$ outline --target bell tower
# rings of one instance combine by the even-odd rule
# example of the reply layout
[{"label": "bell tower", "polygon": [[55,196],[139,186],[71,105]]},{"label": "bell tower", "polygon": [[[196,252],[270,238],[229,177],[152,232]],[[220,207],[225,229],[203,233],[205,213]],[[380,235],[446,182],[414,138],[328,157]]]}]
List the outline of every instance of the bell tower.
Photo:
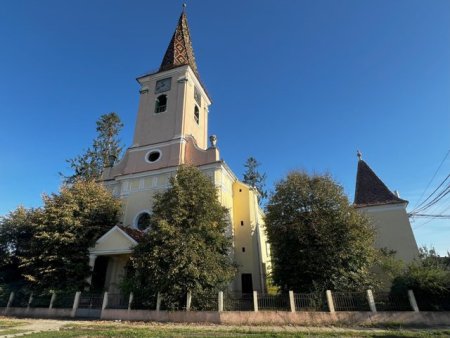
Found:
[{"label": "bell tower", "polygon": [[[133,147],[140,147],[182,140],[189,136],[193,137],[197,146],[205,151],[207,147],[208,125],[208,113],[211,102],[207,93],[200,80],[192,46],[186,14],[183,9],[174,33],[168,46],[159,69],[155,72],[137,78],[140,87],[140,100],[133,141]],[[184,162],[181,158],[180,164]]]},{"label": "bell tower", "polygon": [[102,180],[109,181],[127,175],[153,175],[154,170],[172,170],[181,164],[189,164],[197,166],[215,162],[220,159],[218,150],[213,141],[208,148],[208,114],[211,101],[205,88],[201,82],[193,51],[186,14],[184,8],[158,70],[136,78],[140,86],[140,98],[132,145],[127,150],[121,161],[104,170]]}]

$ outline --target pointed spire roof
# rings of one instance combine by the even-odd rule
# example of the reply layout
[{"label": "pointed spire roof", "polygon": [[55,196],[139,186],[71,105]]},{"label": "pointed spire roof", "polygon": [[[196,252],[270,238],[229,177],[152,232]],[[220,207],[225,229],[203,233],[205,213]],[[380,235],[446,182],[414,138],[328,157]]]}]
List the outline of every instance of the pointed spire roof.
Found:
[{"label": "pointed spire roof", "polygon": [[392,192],[388,188],[367,164],[363,160],[359,155],[354,202],[355,207],[361,207],[375,205],[407,203],[409,202],[398,197]]},{"label": "pointed spire roof", "polygon": [[180,16],[176,29],[169,44],[165,54],[162,61],[159,71],[163,71],[167,70],[184,65],[189,65],[194,72],[199,78],[198,72],[191,41],[185,10],[184,9]]}]

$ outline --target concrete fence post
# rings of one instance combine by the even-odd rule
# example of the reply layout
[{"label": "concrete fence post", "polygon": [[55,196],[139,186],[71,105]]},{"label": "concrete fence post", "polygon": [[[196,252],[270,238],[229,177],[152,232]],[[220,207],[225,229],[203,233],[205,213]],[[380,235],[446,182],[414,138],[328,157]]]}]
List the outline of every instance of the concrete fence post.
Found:
[{"label": "concrete fence post", "polygon": [[253,300],[254,312],[258,312],[258,298],[257,291],[253,291]]},{"label": "concrete fence post", "polygon": [[5,313],[6,315],[10,307],[12,307],[15,295],[16,294],[12,291],[10,294],[8,302],[5,310]]},{"label": "concrete fence post", "polygon": [[191,306],[192,296],[191,291],[189,291],[187,292],[186,301],[186,311],[190,311]]},{"label": "concrete fence post", "polygon": [[56,293],[54,292],[52,292],[51,298],[50,300],[49,309],[52,309],[55,301],[56,299]]},{"label": "concrete fence post", "polygon": [[219,312],[223,312],[224,308],[223,295],[223,291],[219,291],[218,294],[218,310]]},{"label": "concrete fence post", "polygon": [[335,309],[332,295],[331,290],[326,290],[326,294],[327,302],[330,314],[335,312]]},{"label": "concrete fence post", "polygon": [[161,295],[158,291],[157,295],[156,310],[157,311],[159,312],[160,311],[161,303]]},{"label": "concrete fence post", "polygon": [[413,290],[408,290],[408,296],[410,304],[414,312],[419,312],[419,309],[416,300]]},{"label": "concrete fence post", "polygon": [[33,292],[31,292],[29,298],[27,305],[27,309],[26,311],[28,312],[30,308],[31,304],[33,300]]},{"label": "concrete fence post", "polygon": [[72,318],[76,316],[76,314],[79,304],[81,293],[80,291],[77,291],[75,294],[71,316]]},{"label": "concrete fence post", "polygon": [[134,297],[134,296],[133,292],[130,292],[129,296],[128,307],[129,312],[131,309],[132,304]]},{"label": "concrete fence post", "polygon": [[293,291],[289,291],[289,296],[290,310],[291,312],[295,312],[296,311],[294,295]]},{"label": "concrete fence post", "polygon": [[108,292],[105,291],[104,293],[102,305],[102,311],[106,309],[108,305]]},{"label": "concrete fence post", "polygon": [[374,299],[374,298],[372,290],[368,289],[367,292],[367,298],[371,312],[377,312],[376,305]]}]

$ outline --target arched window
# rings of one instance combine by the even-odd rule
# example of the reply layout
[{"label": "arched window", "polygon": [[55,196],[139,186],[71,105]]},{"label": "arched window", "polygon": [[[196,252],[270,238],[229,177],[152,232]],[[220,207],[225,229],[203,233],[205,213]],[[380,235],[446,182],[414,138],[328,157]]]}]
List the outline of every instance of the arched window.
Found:
[{"label": "arched window", "polygon": [[196,104],[194,111],[194,119],[197,124],[199,124],[199,109],[197,105]]},{"label": "arched window", "polygon": [[155,104],[155,113],[161,113],[165,111],[166,111],[167,105],[167,95],[161,95],[157,97]]},{"label": "arched window", "polygon": [[146,230],[150,225],[150,214],[147,212],[143,212],[137,216],[135,226],[140,230]]}]

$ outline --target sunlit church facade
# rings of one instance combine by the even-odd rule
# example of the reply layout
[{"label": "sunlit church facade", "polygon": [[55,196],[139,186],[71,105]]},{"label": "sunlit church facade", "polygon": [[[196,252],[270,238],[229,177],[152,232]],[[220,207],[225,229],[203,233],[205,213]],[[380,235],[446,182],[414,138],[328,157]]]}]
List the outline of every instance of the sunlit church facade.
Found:
[{"label": "sunlit church facade", "polygon": [[[220,157],[216,136],[208,134],[209,110],[211,99],[200,78],[192,47],[186,15],[183,10],[158,71],[137,78],[140,98],[132,145],[118,163],[111,161],[111,165],[103,170],[102,183],[121,199],[123,208],[121,224],[114,227],[102,236],[90,250],[90,263],[93,273],[90,281],[93,288],[106,290],[110,292],[119,292],[120,282],[125,273],[124,269],[132,251],[144,234],[151,213],[154,194],[168,188],[170,177],[174,176],[179,166],[185,164],[194,165],[211,178],[217,189],[219,201],[229,210],[230,227],[228,231],[233,240],[232,258],[238,264],[238,273],[229,288],[233,291],[247,293],[253,291],[266,292],[267,278],[271,271],[270,248],[266,237],[262,211],[259,206],[255,189],[241,182]],[[354,207],[371,218],[377,232],[376,246],[394,251],[398,257],[408,262],[418,256],[418,249],[406,211],[407,202],[389,190],[367,164],[360,158],[358,163]]]},{"label": "sunlit church facade", "polygon": [[265,292],[267,276],[270,270],[270,249],[266,239],[261,209],[258,204],[256,190],[240,181],[229,167],[220,157],[216,136],[208,134],[209,108],[211,104],[210,96],[200,78],[192,46],[186,15],[183,11],[158,71],[137,78],[140,88],[139,92],[140,98],[132,145],[118,163],[113,163],[103,171],[102,183],[123,201],[122,222],[103,235],[90,250],[90,264],[93,269],[93,274],[91,279],[92,287],[118,293],[121,280],[125,272],[124,268],[134,247],[147,227],[152,208],[154,194],[168,188],[170,177],[175,175],[177,168],[184,164],[196,166],[211,179],[217,188],[219,201],[229,210],[230,227],[228,231],[233,239],[232,259],[238,264],[238,273],[229,288],[234,291],[247,293],[253,291]]}]

